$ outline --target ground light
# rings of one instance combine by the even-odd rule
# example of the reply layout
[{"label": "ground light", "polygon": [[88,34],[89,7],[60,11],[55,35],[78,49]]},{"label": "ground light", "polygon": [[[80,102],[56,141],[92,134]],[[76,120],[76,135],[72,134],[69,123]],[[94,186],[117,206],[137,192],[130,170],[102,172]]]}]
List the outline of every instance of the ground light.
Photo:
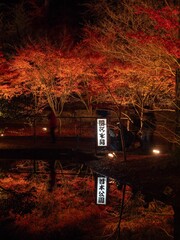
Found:
[{"label": "ground light", "polygon": [[116,152],[109,152],[108,154],[108,158],[113,159],[117,157],[118,156],[114,153]]},{"label": "ground light", "polygon": [[152,148],[152,153],[156,155],[160,154],[160,150],[158,148],[154,148],[153,150]]}]

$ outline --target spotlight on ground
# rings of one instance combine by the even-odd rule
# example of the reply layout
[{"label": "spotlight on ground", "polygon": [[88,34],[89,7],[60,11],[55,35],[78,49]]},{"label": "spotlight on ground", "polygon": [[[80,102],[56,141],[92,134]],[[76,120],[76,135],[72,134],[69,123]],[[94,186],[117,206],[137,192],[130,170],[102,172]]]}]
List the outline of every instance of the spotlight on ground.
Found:
[{"label": "spotlight on ground", "polygon": [[108,154],[108,158],[113,159],[117,157],[115,153],[116,152],[109,152]]}]

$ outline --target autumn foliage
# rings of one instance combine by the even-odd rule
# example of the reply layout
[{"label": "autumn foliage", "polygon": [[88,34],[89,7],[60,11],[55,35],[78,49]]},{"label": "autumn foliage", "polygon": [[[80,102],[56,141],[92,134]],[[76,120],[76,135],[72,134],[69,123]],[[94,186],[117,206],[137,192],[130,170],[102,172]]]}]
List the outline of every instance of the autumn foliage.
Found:
[{"label": "autumn foliage", "polygon": [[[7,66],[5,70],[3,60],[1,62],[3,72],[2,75],[7,77],[8,84],[4,84],[2,80],[2,86],[6,91],[6,96],[32,93],[42,100],[44,100],[59,114],[63,111],[64,103],[74,101],[79,101],[83,103],[88,111],[94,102],[111,102],[115,101],[122,105],[132,104],[137,107],[141,108],[145,105],[155,105],[156,108],[161,108],[165,106],[172,107],[175,96],[174,90],[175,86],[174,78],[176,69],[178,68],[179,48],[178,29],[179,25],[178,20],[178,9],[174,7],[153,5],[139,2],[133,4],[123,1],[115,7],[112,3],[107,4],[105,0],[101,4],[97,2],[94,6],[90,4],[89,8],[96,13],[100,15],[96,24],[91,24],[84,28],[84,39],[72,49],[69,51],[65,52],[61,45],[57,43],[53,46],[50,42],[41,40],[41,43],[29,43],[17,50],[11,61],[7,61],[9,74],[7,76]],[[57,109],[57,102],[59,102],[59,106]]]},{"label": "autumn foliage", "polygon": [[[149,106],[155,111],[174,111],[176,107],[175,77],[177,69],[179,69],[180,46],[179,35],[179,8],[171,1],[157,1],[141,0],[133,1],[93,0],[86,4],[92,18],[84,26],[80,38],[72,43],[72,35],[61,26],[50,27],[45,31],[47,25],[46,15],[50,1],[29,1],[17,5],[11,10],[12,16],[6,13],[1,13],[0,26],[3,26],[1,32],[0,61],[0,99],[8,99],[8,105],[17,97],[26,96],[32,100],[28,107],[32,108],[33,116],[40,115],[47,106],[52,108],[59,118],[67,104],[75,108],[81,103],[87,111],[87,114],[91,116],[98,105],[105,107],[109,104],[114,105],[116,114],[117,107],[129,117],[129,109],[134,109],[137,114],[142,126],[145,107]],[[61,168],[56,173],[56,183],[52,183],[51,175],[42,163],[43,174],[31,175],[23,173],[15,174],[0,172],[0,230],[10,239],[67,239],[99,240],[103,238],[114,240],[117,235],[122,193],[113,179],[110,185],[109,205],[101,207],[95,204],[95,192],[94,175],[90,173],[82,175],[75,171],[71,172]],[[125,198],[125,207],[121,224],[121,233],[124,240],[135,239],[148,239],[149,235],[153,240],[172,239],[173,231],[172,224],[173,212],[171,207],[158,201],[152,201],[147,209],[143,197],[139,192],[135,197],[129,185]],[[167,117],[163,122],[163,126],[171,140],[175,138],[176,143],[180,143],[179,136],[175,135],[172,130],[167,127]],[[35,31],[31,31],[34,26]]]},{"label": "autumn foliage", "polygon": [[[9,239],[16,239],[20,240],[25,238],[32,239],[50,239],[54,238],[69,239],[96,239],[98,240],[102,238],[115,239],[118,231],[118,222],[122,197],[122,190],[118,186],[115,180],[111,179],[109,185],[108,204],[105,206],[96,205],[95,188],[95,177],[90,170],[84,166],[78,169],[76,164],[75,170],[68,170],[67,165],[64,169],[57,164],[56,173],[56,181],[53,189],[49,189],[51,181],[46,162],[39,162],[39,170],[42,172],[37,175],[33,175],[25,173],[18,174],[12,173],[8,175],[1,173],[0,187],[1,191],[0,199],[1,213],[1,232]],[[131,236],[135,239],[140,239],[144,236],[151,236],[154,240],[169,239],[172,232],[172,223],[173,211],[171,207],[158,201],[152,201],[147,209],[144,208],[145,204],[143,196],[139,193],[133,196],[131,187],[127,185],[125,196],[125,207],[123,213],[123,220],[121,224],[121,234],[125,240]],[[17,162],[18,169],[28,169],[29,162]]]}]

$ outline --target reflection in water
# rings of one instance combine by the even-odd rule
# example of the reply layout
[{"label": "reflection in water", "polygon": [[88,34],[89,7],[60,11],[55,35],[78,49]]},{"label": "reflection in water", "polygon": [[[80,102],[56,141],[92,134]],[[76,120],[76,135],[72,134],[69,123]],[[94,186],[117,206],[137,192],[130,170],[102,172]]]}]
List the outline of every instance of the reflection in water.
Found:
[{"label": "reflection in water", "polygon": [[50,174],[49,177],[49,189],[48,187],[49,192],[52,192],[55,187],[56,181],[56,173],[55,166],[56,160],[49,160],[48,162]]},{"label": "reflection in water", "polygon": [[[50,160],[21,160],[13,161],[5,160],[0,162],[1,173],[5,175],[0,179],[0,187],[3,186],[6,191],[1,189],[0,200],[1,217],[0,222],[0,232],[5,234],[10,239],[24,240],[26,238],[30,240],[53,239],[59,239],[64,240],[71,239],[76,240],[103,239],[106,235],[112,240],[116,239],[114,234],[117,233],[117,226],[121,232],[123,240],[128,240],[138,234],[141,239],[147,239],[150,235],[152,240],[167,239],[166,232],[168,232],[169,236],[172,234],[172,226],[168,223],[172,222],[173,214],[172,208],[159,202],[152,203],[146,211],[143,210],[144,202],[143,196],[139,193],[135,198],[132,198],[132,192],[130,187],[124,188],[116,183],[112,178],[109,183],[108,202],[107,206],[100,206],[95,204],[95,186],[94,175],[91,170],[85,164],[73,163],[67,160],[58,160],[52,159]],[[122,195],[121,187],[127,191],[124,194],[124,210],[122,218],[121,229],[119,225],[120,209],[122,205]],[[161,234],[162,238],[157,238],[155,234]],[[167,231],[162,232],[162,227]]]},{"label": "reflection in water", "polygon": [[42,160],[32,159],[19,159],[21,160],[13,159],[1,159],[0,162],[0,170],[3,172],[14,173],[18,174],[27,173],[28,175],[28,179],[30,179],[34,176],[38,176],[40,179],[42,175],[44,175],[43,179],[46,179],[47,183],[47,189],[50,193],[51,192],[56,188],[57,184],[57,178],[59,178],[63,179],[72,176],[70,177],[87,176],[92,176],[94,172],[90,169],[84,164],[76,162],[71,162],[66,159],[57,160],[55,159]]}]

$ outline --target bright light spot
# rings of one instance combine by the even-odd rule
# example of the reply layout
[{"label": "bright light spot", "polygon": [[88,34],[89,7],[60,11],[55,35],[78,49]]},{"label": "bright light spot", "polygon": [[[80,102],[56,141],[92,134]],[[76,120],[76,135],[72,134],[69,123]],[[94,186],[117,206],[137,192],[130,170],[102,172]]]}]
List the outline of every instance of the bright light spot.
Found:
[{"label": "bright light spot", "polygon": [[155,154],[160,154],[160,150],[158,149],[153,149],[152,153],[153,152]]},{"label": "bright light spot", "polygon": [[42,131],[47,131],[47,128],[45,127],[41,128],[44,130]]},{"label": "bright light spot", "polygon": [[108,157],[112,159],[116,157],[116,154],[113,152],[109,152],[108,155]]},{"label": "bright light spot", "polygon": [[2,133],[0,135],[2,137],[5,135]]}]

